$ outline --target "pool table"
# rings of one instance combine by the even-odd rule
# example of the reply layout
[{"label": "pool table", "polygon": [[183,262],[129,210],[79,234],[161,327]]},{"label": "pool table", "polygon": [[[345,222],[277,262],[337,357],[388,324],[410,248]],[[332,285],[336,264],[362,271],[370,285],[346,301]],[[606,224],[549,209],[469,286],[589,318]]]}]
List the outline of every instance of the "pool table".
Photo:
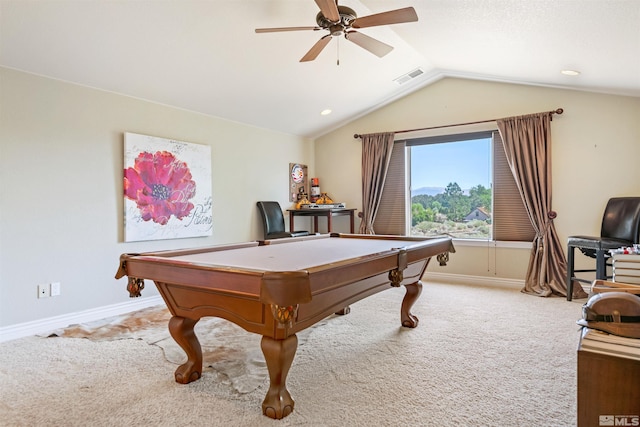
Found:
[{"label": "pool table", "polygon": [[153,280],[172,314],[169,324],[170,334],[186,353],[189,360],[175,370],[175,381],[186,384],[200,378],[202,371],[202,351],[193,328],[202,317],[213,316],[226,319],[253,333],[262,335],[261,346],[269,373],[270,385],[262,405],[263,414],[274,419],[284,418],[293,411],[294,402],[286,386],[286,379],[297,349],[297,332],[313,325],[333,313],[347,314],[350,304],[391,287],[405,286],[406,292],[400,310],[401,326],[415,328],[419,321],[410,311],[422,291],[421,278],[430,260],[435,255],[443,266],[454,249],[450,238],[418,238],[398,236],[330,234],[223,245],[202,248],[122,255],[116,278],[128,276],[128,289],[131,296],[139,296],[146,279]]}]

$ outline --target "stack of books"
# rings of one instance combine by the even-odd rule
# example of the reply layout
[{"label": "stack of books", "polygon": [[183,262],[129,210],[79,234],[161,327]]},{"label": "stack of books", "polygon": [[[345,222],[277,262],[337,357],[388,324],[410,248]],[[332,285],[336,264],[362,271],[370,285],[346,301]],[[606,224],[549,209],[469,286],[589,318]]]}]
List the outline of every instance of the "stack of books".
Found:
[{"label": "stack of books", "polygon": [[631,253],[627,254],[613,254],[613,281],[615,282],[635,284],[640,284],[640,254],[634,254]]},{"label": "stack of books", "polygon": [[635,360],[640,360],[640,339],[629,338],[614,335],[589,328],[584,327],[582,331],[582,338],[580,346],[582,350]]}]

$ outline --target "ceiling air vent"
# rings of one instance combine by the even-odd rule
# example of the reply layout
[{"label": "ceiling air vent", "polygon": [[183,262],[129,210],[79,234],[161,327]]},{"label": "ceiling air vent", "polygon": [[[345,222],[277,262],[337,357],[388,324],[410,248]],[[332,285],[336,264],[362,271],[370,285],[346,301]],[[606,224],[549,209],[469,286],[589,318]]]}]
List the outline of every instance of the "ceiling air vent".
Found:
[{"label": "ceiling air vent", "polygon": [[393,80],[395,82],[400,85],[401,85],[409,81],[414,79],[423,74],[424,74],[424,71],[420,68],[418,68],[397,78]]}]

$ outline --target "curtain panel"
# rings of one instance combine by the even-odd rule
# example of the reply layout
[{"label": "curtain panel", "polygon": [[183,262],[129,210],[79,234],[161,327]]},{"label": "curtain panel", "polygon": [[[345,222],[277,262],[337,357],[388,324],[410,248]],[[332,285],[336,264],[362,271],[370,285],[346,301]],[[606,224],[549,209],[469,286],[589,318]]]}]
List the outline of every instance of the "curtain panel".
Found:
[{"label": "curtain panel", "polygon": [[[498,129],[502,138],[507,160],[536,233],[522,292],[534,295],[543,296],[557,295],[566,296],[567,292],[566,281],[567,262],[553,223],[556,213],[552,209],[551,152],[551,134],[550,125],[552,113],[547,112],[536,114],[506,118],[497,120]],[[573,296],[579,298],[587,296],[580,286],[575,288]]]},{"label": "curtain panel", "polygon": [[380,133],[376,134],[361,135],[362,143],[362,200],[363,204],[362,217],[359,229],[359,233],[364,234],[375,234],[373,225],[380,202],[392,153],[395,135],[394,133]]}]

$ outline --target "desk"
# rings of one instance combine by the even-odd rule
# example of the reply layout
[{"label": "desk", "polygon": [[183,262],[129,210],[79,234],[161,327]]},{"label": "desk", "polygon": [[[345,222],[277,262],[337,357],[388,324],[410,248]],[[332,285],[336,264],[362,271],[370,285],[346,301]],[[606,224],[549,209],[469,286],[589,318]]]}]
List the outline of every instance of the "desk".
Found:
[{"label": "desk", "polygon": [[202,373],[202,351],[193,329],[201,317],[212,316],[224,318],[253,333],[262,335],[261,345],[270,378],[270,386],[262,405],[263,415],[279,420],[293,411],[294,402],[286,386],[286,378],[297,349],[296,333],[341,310],[346,314],[350,304],[394,286],[405,286],[406,291],[400,310],[400,321],[404,327],[415,328],[419,321],[410,311],[422,291],[421,278],[431,258],[436,255],[442,264],[454,250],[450,238],[422,238],[341,234],[311,236],[150,253],[121,255],[116,279],[128,275],[131,296],[138,296],[145,279],[153,280],[172,314],[169,325],[171,335],[187,354],[188,360],[175,371],[175,381],[186,384],[200,378]]},{"label": "desk", "polygon": [[328,233],[332,233],[332,217],[335,216],[350,215],[350,233],[354,233],[354,213],[356,209],[338,208],[315,208],[313,209],[289,209],[288,211],[290,215],[289,222],[290,230],[295,230],[294,221],[295,216],[313,216],[313,229],[312,233],[318,233],[318,217],[327,217],[327,229]]}]

